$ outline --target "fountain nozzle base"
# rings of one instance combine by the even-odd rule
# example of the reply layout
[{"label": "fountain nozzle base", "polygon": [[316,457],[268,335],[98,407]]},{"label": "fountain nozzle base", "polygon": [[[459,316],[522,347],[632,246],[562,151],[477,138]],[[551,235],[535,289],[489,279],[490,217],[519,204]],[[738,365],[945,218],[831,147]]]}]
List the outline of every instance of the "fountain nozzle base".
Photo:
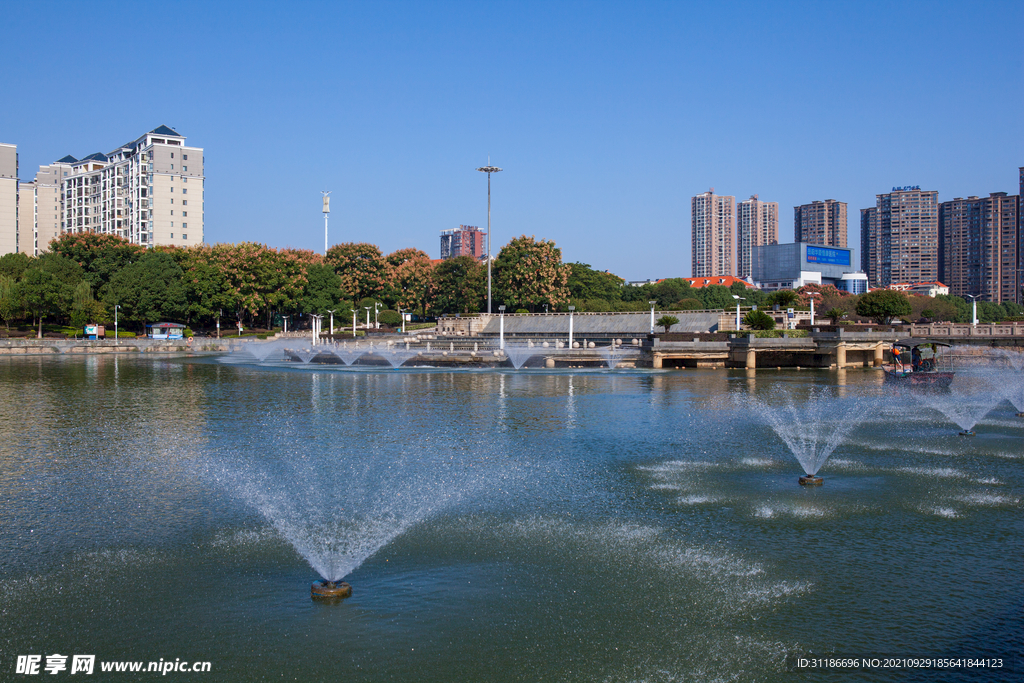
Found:
[{"label": "fountain nozzle base", "polygon": [[807,474],[800,477],[798,483],[803,486],[821,486],[823,483],[823,478],[813,474]]},{"label": "fountain nozzle base", "polygon": [[311,597],[315,599],[341,599],[350,597],[352,593],[352,589],[351,585],[343,581],[335,581],[319,580],[314,582],[311,587]]},{"label": "fountain nozzle base", "polygon": [[976,434],[975,430],[966,429],[958,433],[958,435],[963,436],[975,436]]}]

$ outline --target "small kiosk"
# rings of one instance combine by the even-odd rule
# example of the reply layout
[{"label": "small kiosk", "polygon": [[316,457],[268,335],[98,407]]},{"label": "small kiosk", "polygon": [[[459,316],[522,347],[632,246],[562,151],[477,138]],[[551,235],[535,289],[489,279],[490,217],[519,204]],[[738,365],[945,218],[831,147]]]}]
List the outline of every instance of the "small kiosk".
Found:
[{"label": "small kiosk", "polygon": [[155,339],[183,339],[185,327],[183,324],[166,322],[160,323],[146,324],[147,337]]}]

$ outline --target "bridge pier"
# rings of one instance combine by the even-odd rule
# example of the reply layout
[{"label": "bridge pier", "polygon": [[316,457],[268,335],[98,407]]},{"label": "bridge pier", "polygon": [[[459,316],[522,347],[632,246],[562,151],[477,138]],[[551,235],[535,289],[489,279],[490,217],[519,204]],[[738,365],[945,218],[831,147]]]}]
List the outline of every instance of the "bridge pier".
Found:
[{"label": "bridge pier", "polygon": [[836,365],[837,369],[843,369],[846,367],[847,359],[847,351],[845,343],[840,342],[836,347]]},{"label": "bridge pier", "polygon": [[756,369],[756,353],[754,349],[751,348],[746,351],[746,369],[751,370]]},{"label": "bridge pier", "polygon": [[656,352],[652,354],[652,369],[663,369],[663,359],[660,353]]},{"label": "bridge pier", "polygon": [[883,364],[883,354],[885,346],[883,343],[880,343],[874,347],[874,352],[873,367],[881,367]]}]

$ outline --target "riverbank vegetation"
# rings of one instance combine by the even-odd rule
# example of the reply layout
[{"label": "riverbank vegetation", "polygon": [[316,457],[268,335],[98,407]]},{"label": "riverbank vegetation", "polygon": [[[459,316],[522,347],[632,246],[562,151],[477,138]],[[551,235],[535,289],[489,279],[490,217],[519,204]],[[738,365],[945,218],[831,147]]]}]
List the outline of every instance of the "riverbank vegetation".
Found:
[{"label": "riverbank vegetation", "polygon": [[[112,324],[116,308],[120,328],[142,332],[147,322],[179,321],[195,329],[237,328],[277,329],[287,316],[291,328],[308,327],[310,315],[333,311],[337,327],[349,321],[354,311],[360,325],[375,315],[381,324],[399,325],[401,311],[425,317],[449,314],[472,314],[486,309],[487,266],[467,255],[437,262],[418,249],[401,249],[385,256],[373,243],[335,244],[325,255],[298,249],[277,249],[255,243],[145,248],[111,235],[84,233],[61,235],[39,258],[16,253],[0,257],[0,321],[6,329],[31,326],[40,337],[48,324],[78,329],[87,323]],[[493,308],[504,304],[509,311],[564,312],[572,304],[578,312],[648,311],[653,300],[660,311],[733,309],[739,301],[742,308],[808,308],[813,295],[818,313],[836,323],[877,316],[856,297],[829,286],[810,285],[796,291],[764,292],[743,285],[692,287],[688,279],[670,278],[634,286],[613,274],[582,263],[563,263],[561,250],[553,242],[520,235],[497,253],[492,270]],[[971,308],[961,297],[908,297],[898,293],[897,312],[903,319],[969,322]],[[1019,304],[978,302],[978,320],[991,323],[1024,314]]]}]

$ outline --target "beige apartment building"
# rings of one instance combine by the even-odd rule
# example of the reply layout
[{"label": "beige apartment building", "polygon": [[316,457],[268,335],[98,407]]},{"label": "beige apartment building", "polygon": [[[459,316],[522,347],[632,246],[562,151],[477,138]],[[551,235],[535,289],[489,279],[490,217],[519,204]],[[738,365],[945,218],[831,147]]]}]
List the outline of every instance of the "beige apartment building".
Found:
[{"label": "beige apartment building", "polygon": [[752,255],[754,247],[778,244],[778,203],[760,201],[757,195],[752,195],[750,199],[737,203],[736,211],[737,276],[742,279],[750,278],[752,271]]},{"label": "beige apartment building", "polygon": [[[59,234],[88,232],[117,235],[144,246],[168,245],[189,246],[204,243],[204,149],[185,145],[185,137],[164,125],[108,153],[94,153],[82,159],[67,156],[47,166],[41,166],[34,180],[22,183],[18,192],[16,150],[11,145],[0,145],[0,254],[15,251],[36,255],[46,250],[50,241]],[[8,155],[13,158],[13,178],[16,200],[14,221],[9,221],[5,212],[4,183]]]},{"label": "beige apartment building", "polygon": [[707,192],[691,198],[692,277],[711,277],[735,274],[733,237],[735,225],[735,196],[715,196],[713,187]]},{"label": "beige apartment building", "polygon": [[895,283],[917,283],[939,281],[938,191],[922,191],[918,186],[894,187],[891,193],[876,195],[876,207],[861,210],[862,269],[867,274],[871,288],[887,287]]},{"label": "beige apartment building", "polygon": [[799,242],[845,248],[847,247],[847,204],[833,199],[822,200],[794,207],[794,241]]},{"label": "beige apartment building", "polygon": [[1018,197],[997,191],[986,198],[973,196],[940,203],[939,218],[941,266],[939,279],[949,287],[951,294],[961,296],[969,294],[990,302],[1018,301],[1020,294],[1019,234],[1018,229]]},{"label": "beige apartment building", "polygon": [[0,255],[18,251],[18,158],[16,145],[0,143]]}]

